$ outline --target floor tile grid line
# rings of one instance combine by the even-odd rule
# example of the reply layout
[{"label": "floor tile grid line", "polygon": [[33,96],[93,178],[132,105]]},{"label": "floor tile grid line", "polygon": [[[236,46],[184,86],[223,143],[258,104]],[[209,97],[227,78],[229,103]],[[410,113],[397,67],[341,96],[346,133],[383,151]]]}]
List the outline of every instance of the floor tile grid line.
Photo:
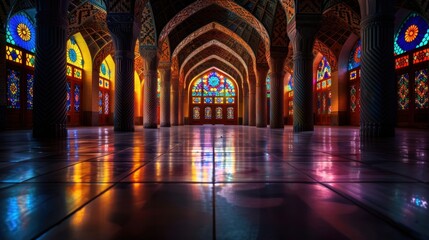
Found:
[{"label": "floor tile grid line", "polygon": [[409,237],[415,239],[419,239],[413,234],[413,230],[404,225],[400,223],[395,221],[379,211],[376,210],[376,209],[366,205],[362,203],[358,200],[343,192],[338,190],[326,183],[320,181],[305,172],[289,164],[287,165],[289,165],[296,170],[301,173],[316,181],[314,182],[323,186],[342,197],[348,200],[360,208],[372,215],[385,222],[393,227],[399,229],[397,230]]},{"label": "floor tile grid line", "polygon": [[76,213],[85,207],[89,204],[97,199],[110,190],[118,184],[122,182],[123,180],[143,167],[153,161],[157,158],[165,154],[167,153],[165,153],[161,155],[152,160],[152,161],[144,163],[143,165],[135,169],[128,174],[124,175],[123,177],[119,179],[111,185],[109,186],[104,190],[97,194],[93,197],[74,210],[69,213],[61,219],[55,223],[43,230],[32,239],[37,239],[39,238],[52,229],[64,222],[71,217]]}]

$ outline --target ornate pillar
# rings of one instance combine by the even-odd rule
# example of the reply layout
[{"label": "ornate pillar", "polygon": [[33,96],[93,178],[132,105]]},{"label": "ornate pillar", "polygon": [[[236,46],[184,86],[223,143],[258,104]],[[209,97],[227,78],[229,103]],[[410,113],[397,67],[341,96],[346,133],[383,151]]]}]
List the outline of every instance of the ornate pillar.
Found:
[{"label": "ornate pillar", "polygon": [[178,76],[173,76],[171,82],[171,112],[170,117],[171,125],[174,126],[178,126],[179,124],[179,80]]},{"label": "ornate pillar", "polygon": [[36,45],[34,93],[33,124],[33,136],[36,138],[64,138],[67,136],[66,123],[66,32],[68,23],[67,12],[69,1],[45,0],[36,1],[37,11],[36,17],[37,21],[36,35],[37,33]]},{"label": "ornate pillar", "polygon": [[294,107],[293,122],[293,126],[294,132],[310,131],[314,131],[313,108],[313,52],[312,52],[316,34],[318,30],[321,18],[321,15],[317,14],[299,14],[295,16],[295,20],[288,25],[288,34],[290,39],[292,40],[294,53],[293,59],[294,63],[294,96],[293,103]]},{"label": "ornate pillar", "polygon": [[395,87],[394,58],[393,54],[394,44],[394,3],[389,0],[360,0],[361,14],[362,55],[361,70],[361,103],[360,134],[365,137],[387,137],[395,135],[396,112],[396,104],[395,100],[396,96]]},{"label": "ornate pillar", "polygon": [[160,126],[163,127],[169,127],[171,126],[170,121],[170,104],[171,72],[171,64],[169,63],[165,63],[160,66],[161,82],[160,103]]},{"label": "ornate pillar", "polygon": [[270,109],[270,128],[284,128],[284,119],[283,115],[284,103],[284,73],[283,69],[288,50],[287,48],[277,49],[275,51],[271,51],[270,67],[271,71],[271,86]]},{"label": "ornate pillar", "polygon": [[259,64],[257,67],[257,71],[256,92],[256,126],[259,127],[267,127],[267,113],[266,115],[267,107],[267,101],[266,82],[266,78],[268,73],[269,67],[265,65]]},{"label": "ornate pillar", "polygon": [[134,51],[135,41],[133,25],[134,17],[132,14],[126,13],[108,13],[107,19],[108,27],[110,31],[115,48],[115,70],[116,74],[115,81],[115,96],[114,131],[134,131]]},{"label": "ornate pillar", "polygon": [[249,89],[247,83],[245,83],[243,89],[243,125],[247,126],[248,124],[249,126]]},{"label": "ornate pillar", "polygon": [[249,88],[249,126],[256,126],[256,84],[255,82],[251,82]]},{"label": "ornate pillar", "polygon": [[7,120],[6,113],[7,115],[7,90],[6,71],[6,66],[5,68],[6,61],[5,57],[6,53],[5,49],[6,41],[6,36],[4,26],[0,26],[0,46],[4,47],[0,47],[0,131],[5,129],[6,128]]},{"label": "ornate pillar", "polygon": [[157,48],[152,46],[152,47],[140,47],[140,53],[144,60],[145,64],[144,73],[143,72],[144,78],[144,104],[143,108],[144,118],[144,128],[157,128],[157,69],[158,65]]}]

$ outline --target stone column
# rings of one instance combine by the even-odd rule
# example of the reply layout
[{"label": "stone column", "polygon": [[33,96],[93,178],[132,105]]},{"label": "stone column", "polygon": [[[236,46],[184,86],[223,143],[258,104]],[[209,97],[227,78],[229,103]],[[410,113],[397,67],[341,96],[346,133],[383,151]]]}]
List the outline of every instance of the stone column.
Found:
[{"label": "stone column", "polygon": [[37,22],[36,35],[37,33],[36,44],[35,67],[33,122],[33,136],[36,138],[66,138],[67,135],[66,124],[66,32],[68,23],[67,12],[69,1],[67,0],[62,1],[52,0],[37,0],[37,12],[36,16]]},{"label": "stone column", "polygon": [[284,119],[283,115],[284,103],[284,71],[283,71],[285,59],[286,59],[288,49],[286,48],[284,49],[278,49],[275,51],[271,51],[270,67],[271,73],[271,88],[270,107],[269,112],[270,110],[270,128],[284,128]]},{"label": "stone column", "polygon": [[135,41],[133,25],[134,18],[132,14],[126,13],[108,13],[107,19],[108,27],[110,31],[115,48],[115,70],[116,74],[115,79],[115,94],[114,125],[114,130],[127,132],[130,131],[134,131],[134,53]]},{"label": "stone column", "polygon": [[396,112],[395,91],[396,85],[394,69],[394,58],[393,54],[394,44],[394,3],[389,0],[359,0],[361,11],[362,58],[361,67],[361,103],[360,134],[365,137],[387,137],[395,135]]},{"label": "stone column", "polygon": [[295,20],[288,25],[288,34],[293,44],[294,56],[293,55],[294,67],[294,97],[293,102],[294,106],[293,123],[294,132],[310,131],[314,131],[313,106],[313,47],[316,34],[318,30],[321,19],[321,15],[311,14],[300,14],[295,16]]},{"label": "stone column", "polygon": [[157,69],[158,65],[157,48],[155,47],[140,47],[140,53],[144,60],[145,64],[144,73],[143,72],[144,78],[144,104],[143,108],[144,118],[144,128],[157,128]]},{"label": "stone column", "polygon": [[247,83],[245,83],[243,89],[243,125],[247,126],[248,124],[249,126],[249,89],[247,85]]},{"label": "stone column", "polygon": [[170,104],[171,74],[171,65],[170,63],[166,63],[161,66],[160,65],[161,82],[160,103],[160,126],[163,127],[169,127],[171,126],[170,121]]},{"label": "stone column", "polygon": [[6,53],[5,49],[6,41],[6,37],[5,30],[2,25],[1,27],[0,25],[0,46],[4,46],[0,48],[0,101],[0,131],[6,129],[7,119],[7,95],[6,66],[5,68],[6,61],[5,57]]},{"label": "stone column", "polygon": [[171,112],[170,117],[171,125],[174,126],[178,126],[179,124],[179,79],[177,76],[173,76],[171,82]]},{"label": "stone column", "polygon": [[249,91],[249,126],[256,126],[256,84],[255,82],[251,82],[250,84]]},{"label": "stone column", "polygon": [[267,109],[267,101],[266,82],[266,78],[268,73],[269,67],[265,65],[259,64],[257,67],[257,71],[256,92],[256,126],[259,127],[267,127],[267,117],[266,113]]}]

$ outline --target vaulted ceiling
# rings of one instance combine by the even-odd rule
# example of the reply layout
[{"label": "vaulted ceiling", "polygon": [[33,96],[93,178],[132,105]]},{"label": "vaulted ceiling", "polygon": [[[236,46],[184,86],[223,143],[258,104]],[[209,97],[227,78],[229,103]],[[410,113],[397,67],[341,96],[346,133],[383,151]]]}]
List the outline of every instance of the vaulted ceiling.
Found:
[{"label": "vaulted ceiling", "polygon": [[[142,28],[138,44],[159,46],[160,60],[173,62],[173,75],[182,76],[181,81],[186,81],[211,67],[218,67],[244,84],[255,80],[255,65],[266,63],[272,47],[280,47],[285,49],[286,58],[285,71],[291,72],[293,67],[292,55],[292,49],[287,36],[287,24],[294,13],[296,0],[135,0],[143,9],[137,19],[141,19]],[[322,53],[330,60],[334,70],[337,66],[337,60],[343,46],[351,34],[360,35],[360,12],[358,0],[298,0],[298,3],[322,2],[321,7],[318,11],[324,16],[314,47],[314,51]],[[87,43],[94,61],[98,64],[106,55],[114,53],[112,41],[106,22],[106,6],[120,0],[70,0],[69,11],[69,35],[80,32]],[[5,0],[0,2],[0,30],[4,31],[4,26],[7,18],[17,12],[35,7],[36,0]],[[429,17],[429,3],[424,0],[395,0],[397,7],[413,10]],[[143,70],[142,59],[136,55],[136,69],[141,76]]]}]

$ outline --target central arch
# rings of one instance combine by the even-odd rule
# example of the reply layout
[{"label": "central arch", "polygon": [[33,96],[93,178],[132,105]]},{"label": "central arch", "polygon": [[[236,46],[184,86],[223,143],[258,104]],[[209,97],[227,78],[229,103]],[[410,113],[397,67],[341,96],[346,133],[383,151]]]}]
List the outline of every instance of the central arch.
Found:
[{"label": "central arch", "polygon": [[189,94],[189,117],[191,125],[214,124],[225,124],[232,125],[238,123],[238,86],[236,81],[231,77],[216,68],[211,68],[198,76],[191,81],[188,88]]}]

